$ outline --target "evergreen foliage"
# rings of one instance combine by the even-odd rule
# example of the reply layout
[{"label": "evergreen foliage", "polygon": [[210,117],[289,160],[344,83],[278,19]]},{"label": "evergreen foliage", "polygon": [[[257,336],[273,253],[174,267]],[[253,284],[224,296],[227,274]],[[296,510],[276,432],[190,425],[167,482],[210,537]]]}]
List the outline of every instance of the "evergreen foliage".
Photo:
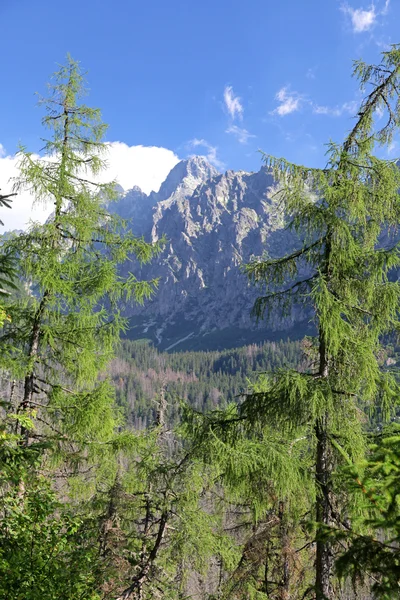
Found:
[{"label": "evergreen foliage", "polygon": [[96,178],[105,164],[103,156],[107,148],[102,140],[105,130],[99,111],[79,103],[84,92],[83,76],[77,63],[68,57],[67,64],[55,74],[49,98],[39,101],[47,110],[42,124],[53,133],[44,143],[44,157],[38,160],[24,148],[20,148],[20,177],[15,184],[15,190],[29,189],[37,202],[52,203],[55,211],[44,225],[34,223],[26,232],[5,240],[2,246],[2,258],[11,254],[18,256],[18,278],[29,285],[29,292],[26,298],[11,299],[6,306],[11,319],[5,326],[0,338],[3,365],[14,379],[24,379],[20,398],[13,398],[14,405],[9,408],[18,415],[34,413],[35,431],[22,430],[28,443],[45,435],[54,441],[53,450],[60,450],[65,439],[88,452],[95,441],[111,438],[116,424],[113,405],[113,390],[107,381],[98,382],[99,374],[111,358],[125,323],[116,304],[126,301],[141,302],[153,293],[157,282],[139,282],[132,274],[124,280],[119,276],[118,266],[133,254],[141,261],[148,261],[160,250],[129,234],[121,235],[123,223],[106,213],[105,205],[116,196],[114,183],[106,184],[96,183]]},{"label": "evergreen foliage", "polygon": [[[200,414],[189,407],[185,407],[184,424],[188,436],[197,440],[197,453],[205,463],[218,468],[218,481],[227,505],[241,507],[246,518],[241,530],[242,556],[233,570],[228,571],[221,592],[221,598],[245,598],[281,600],[292,597],[305,597],[312,584],[312,574],[310,569],[313,559],[313,551],[307,535],[305,516],[315,498],[311,481],[312,457],[308,432],[291,431],[283,438],[280,430],[261,420],[251,420],[241,413],[241,404],[232,405],[224,410],[215,410],[205,415]],[[264,375],[254,385],[254,390],[263,389]],[[303,554],[299,555],[298,548],[303,548]]]},{"label": "evergreen foliage", "polygon": [[359,583],[372,582],[371,590],[375,597],[387,600],[400,597],[399,587],[400,567],[400,551],[399,547],[400,535],[399,523],[400,503],[399,469],[400,465],[400,426],[393,423],[377,436],[371,446],[368,459],[356,465],[350,463],[345,472],[348,489],[358,496],[359,510],[357,518],[353,518],[350,530],[327,531],[327,535],[345,544],[345,550],[337,561],[338,574],[342,577],[349,576],[355,585]]},{"label": "evergreen foliage", "polygon": [[156,406],[154,400],[160,389],[164,387],[168,405],[168,421],[176,423],[179,418],[177,411],[177,398],[183,400],[197,410],[203,412],[217,407],[221,408],[232,402],[237,403],[241,395],[249,389],[250,381],[255,379],[257,373],[284,367],[294,367],[300,364],[301,358],[300,342],[284,341],[272,342],[219,352],[193,352],[161,353],[146,341],[134,342],[122,339],[115,359],[111,362],[108,371],[115,387],[117,402],[125,414],[128,424],[132,424],[135,429],[143,429],[151,425],[156,417]]},{"label": "evergreen foliage", "polygon": [[[275,373],[265,382],[264,390],[248,396],[240,409],[240,414],[252,422],[271,421],[285,434],[305,427],[315,449],[316,521],[320,523],[317,533],[316,584],[316,599],[335,598],[332,579],[334,552],[332,544],[320,535],[322,527],[342,526],[343,517],[339,490],[335,488],[332,472],[344,452],[355,461],[363,455],[364,437],[358,400],[375,407],[378,403],[387,414],[397,393],[395,376],[380,370],[378,355],[382,336],[398,328],[399,283],[389,279],[390,271],[400,265],[399,247],[387,231],[399,223],[399,199],[400,175],[396,162],[383,160],[374,155],[376,147],[388,144],[400,123],[400,100],[397,92],[400,76],[400,48],[395,46],[383,54],[381,63],[377,66],[356,62],[354,72],[360,81],[361,89],[370,86],[372,90],[361,103],[355,124],[342,145],[328,144],[326,169],[310,169],[265,155],[265,161],[282,183],[280,194],[285,211],[291,218],[289,226],[303,237],[303,244],[292,254],[275,259],[253,261],[246,269],[251,280],[266,285],[267,293],[257,301],[253,311],[260,317],[267,315],[272,305],[286,307],[297,301],[311,304],[314,308],[318,336],[315,343],[315,361],[307,372],[284,371]],[[387,110],[387,119],[382,127],[376,126],[374,116],[378,110]]]},{"label": "evergreen foliage", "polygon": [[[288,255],[254,260],[245,269],[252,282],[265,288],[265,293],[254,305],[254,314],[259,318],[269,318],[277,309],[286,315],[297,302],[313,307],[317,337],[308,342],[309,365],[299,370],[278,369],[262,377],[255,388],[233,412],[212,414],[195,427],[192,417],[189,422],[198,438],[208,441],[216,436],[228,451],[233,443],[250,447],[257,442],[269,447],[259,453],[272,453],[280,442],[281,460],[269,459],[265,474],[271,478],[277,494],[285,504],[306,485],[308,490],[304,510],[316,524],[315,537],[312,531],[309,543],[316,539],[315,582],[305,593],[314,595],[319,600],[336,599],[338,592],[333,577],[336,547],[326,535],[327,528],[345,527],[350,509],[342,479],[333,475],[335,470],[344,460],[359,461],[365,453],[365,407],[372,412],[378,408],[383,416],[389,415],[398,394],[396,378],[389,370],[382,370],[380,361],[382,336],[398,330],[399,283],[389,276],[400,264],[399,246],[393,234],[400,219],[398,193],[400,185],[400,172],[394,161],[383,160],[374,154],[378,147],[388,144],[400,123],[398,88],[400,75],[400,47],[394,46],[382,55],[382,62],[377,66],[356,62],[354,72],[360,81],[361,89],[370,86],[372,90],[361,103],[354,126],[342,144],[328,144],[326,169],[312,169],[264,155],[265,162],[281,184],[278,193],[290,227],[298,234],[299,247]],[[289,478],[285,466],[285,458],[296,472],[304,461],[314,473],[313,482],[308,471],[302,483]],[[306,439],[299,463],[287,451],[292,442]],[[242,450],[241,478],[251,471],[251,455]],[[375,112],[387,110],[387,118],[382,127],[376,126]],[[224,486],[235,482],[235,476],[227,471]],[[242,479],[239,488],[246,486]]]},{"label": "evergreen foliage", "polygon": [[[40,101],[47,111],[42,123],[50,131],[41,160],[20,147],[20,175],[12,195],[0,196],[0,206],[9,206],[9,197],[23,189],[30,190],[37,202],[53,203],[53,214],[43,226],[33,222],[25,233],[3,237],[0,249],[0,357],[3,382],[0,431],[0,596],[12,600],[148,600],[156,598],[182,600],[199,592],[213,600],[288,600],[293,598],[339,599],[339,581],[334,578],[335,558],[339,578],[351,578],[355,587],[372,579],[372,593],[378,598],[399,598],[399,486],[400,436],[397,424],[381,431],[383,421],[393,414],[398,395],[397,375],[386,359],[397,349],[400,285],[395,275],[400,265],[398,236],[400,172],[395,162],[378,158],[379,148],[389,143],[400,124],[400,46],[392,46],[378,66],[354,63],[361,87],[372,86],[360,106],[355,124],[343,143],[328,145],[326,169],[311,169],[268,156],[263,158],[282,185],[277,193],[300,246],[286,256],[258,258],[244,268],[252,281],[266,289],[253,308],[258,319],[289,312],[298,302],[313,307],[317,336],[298,342],[271,342],[223,352],[161,354],[146,342],[118,341],[128,324],[121,314],[126,303],[143,301],[155,292],[158,281],[140,281],[132,274],[122,279],[120,266],[130,260],[148,262],[162,247],[134,237],[119,218],[106,210],[116,195],[115,183],[98,183],[107,148],[99,111],[81,103],[85,80],[78,64],[70,57],[55,75],[47,98]],[[374,118],[376,111],[387,113],[383,127]],[[374,444],[367,450],[368,430],[374,427]]]},{"label": "evergreen foliage", "polygon": [[106,144],[101,141],[106,130],[98,111],[81,103],[85,80],[78,64],[69,56],[49,87],[49,97],[39,102],[47,109],[42,123],[51,133],[44,141],[44,156],[38,160],[22,146],[19,153],[20,176],[15,183],[15,193],[27,188],[38,202],[54,204],[53,214],[44,225],[33,222],[26,232],[2,238],[0,265],[13,266],[3,275],[9,288],[12,277],[25,284],[25,293],[14,294],[3,299],[9,319],[0,331],[1,367],[10,384],[2,390],[2,472],[0,506],[2,521],[0,532],[1,576],[7,598],[97,598],[98,582],[92,569],[98,547],[94,513],[86,515],[77,499],[90,497],[97,485],[113,480],[118,467],[116,459],[118,451],[132,443],[130,434],[117,431],[123,420],[116,407],[114,389],[103,373],[127,324],[119,309],[124,302],[141,302],[155,291],[158,282],[138,281],[132,273],[125,279],[119,275],[119,266],[131,256],[144,263],[158,253],[160,244],[152,246],[124,231],[124,223],[107,213],[106,205],[115,198],[115,184],[98,183],[98,176],[105,163]]},{"label": "evergreen foliage", "polygon": [[174,600],[186,597],[188,578],[196,573],[206,576],[209,569],[209,562],[217,555],[223,556],[228,565],[235,560],[235,544],[222,529],[222,515],[213,499],[213,473],[205,470],[203,464],[195,458],[190,447],[184,448],[178,432],[167,429],[164,419],[164,398],[161,392],[158,416],[155,426],[137,435],[137,444],[135,449],[121,457],[120,469],[113,486],[103,498],[94,499],[103,505],[101,548],[104,575],[109,573],[101,588],[103,594],[120,600],[164,598]]}]

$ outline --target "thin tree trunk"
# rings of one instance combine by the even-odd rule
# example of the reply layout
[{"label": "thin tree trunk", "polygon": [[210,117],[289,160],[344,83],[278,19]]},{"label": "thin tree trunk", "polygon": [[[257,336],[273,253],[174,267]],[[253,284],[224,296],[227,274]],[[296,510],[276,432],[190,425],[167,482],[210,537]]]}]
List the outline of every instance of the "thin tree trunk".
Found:
[{"label": "thin tree trunk", "polygon": [[329,446],[327,431],[327,425],[329,416],[327,412],[324,417],[317,422],[316,426],[317,448],[316,475],[317,496],[316,515],[318,526],[317,534],[316,571],[316,600],[330,600],[334,598],[334,593],[332,585],[332,580],[334,561],[333,551],[331,543],[320,539],[320,534],[323,527],[332,525],[331,486],[331,454]]},{"label": "thin tree trunk", "polygon": [[[42,320],[42,316],[50,295],[48,291],[45,291],[35,315],[34,321],[33,323],[28,358],[31,364],[29,372],[25,375],[24,384],[24,392],[22,400],[18,407],[18,411],[23,411],[27,409],[32,401],[34,390],[35,377],[34,372],[34,366],[35,360],[38,355]],[[29,442],[29,430],[22,426],[20,430],[22,438],[21,445],[27,446]]]},{"label": "thin tree trunk", "polygon": [[131,585],[123,591],[122,595],[116,600],[127,600],[133,598],[136,600],[141,600],[143,593],[143,586],[149,577],[149,573],[156,559],[162,542],[164,537],[168,516],[168,512],[162,512],[160,519],[158,529],[155,541],[146,561],[141,567],[138,575],[134,577]]},{"label": "thin tree trunk", "polygon": [[279,596],[280,600],[289,600],[290,596],[290,575],[289,552],[289,545],[288,526],[285,511],[285,503],[280,500],[278,509],[279,527],[279,532],[280,544],[282,551],[282,576],[280,586],[280,592]]},{"label": "thin tree trunk", "polygon": [[[332,492],[331,485],[332,459],[328,436],[329,415],[327,411],[316,423],[315,432],[317,441],[316,458],[316,470],[315,474],[317,498],[316,503],[317,536],[316,561],[316,600],[330,600],[334,598],[332,584],[334,560],[331,542],[321,540],[321,528],[332,526],[332,505],[331,500]],[[329,364],[324,331],[320,328],[319,341],[319,354],[320,360],[319,375],[324,378],[329,378]],[[329,259],[330,245],[327,241],[326,256],[327,264]]]},{"label": "thin tree trunk", "polygon": [[269,596],[269,561],[271,549],[270,539],[268,537],[265,550],[264,578],[263,587],[263,593],[264,591],[268,598]]},{"label": "thin tree trunk", "polygon": [[[49,292],[45,291],[41,300],[40,304],[36,313],[33,325],[28,358],[33,363],[38,354],[41,329],[42,317],[44,311],[49,297]],[[31,401],[34,391],[34,368],[32,363],[30,372],[25,376],[24,387],[24,393],[21,408],[26,409]]]}]

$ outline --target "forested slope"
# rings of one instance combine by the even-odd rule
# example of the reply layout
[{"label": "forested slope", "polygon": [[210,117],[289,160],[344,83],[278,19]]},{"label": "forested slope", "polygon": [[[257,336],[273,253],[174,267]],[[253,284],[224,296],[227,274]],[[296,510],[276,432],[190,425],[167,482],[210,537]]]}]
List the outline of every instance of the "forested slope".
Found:
[{"label": "forested slope", "polygon": [[135,341],[123,340],[118,351],[118,357],[112,361],[109,371],[115,385],[118,403],[123,406],[129,423],[140,429],[146,427],[154,422],[156,410],[155,400],[164,388],[171,411],[176,411],[180,400],[186,401],[197,410],[203,411],[226,407],[227,403],[238,401],[238,396],[248,390],[250,381],[254,381],[260,372],[273,370],[279,368],[297,366],[301,361],[301,342],[289,340],[250,345],[242,348],[211,352],[199,352],[161,353],[149,341]]}]

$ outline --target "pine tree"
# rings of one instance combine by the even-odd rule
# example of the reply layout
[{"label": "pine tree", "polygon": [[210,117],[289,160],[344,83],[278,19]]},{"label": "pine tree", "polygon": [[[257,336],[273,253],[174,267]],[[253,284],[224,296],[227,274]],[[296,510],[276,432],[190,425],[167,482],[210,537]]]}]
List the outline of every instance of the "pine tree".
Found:
[{"label": "pine tree", "polygon": [[[244,520],[235,518],[232,530],[241,536],[234,538],[241,551],[236,564],[224,566],[220,598],[285,600],[291,597],[305,597],[310,586],[309,555],[310,545],[299,523],[309,509],[312,499],[310,480],[311,459],[307,436],[291,431],[284,439],[278,430],[261,420],[251,420],[241,413],[240,406],[231,404],[226,410],[215,410],[205,415],[185,406],[184,426],[189,438],[195,440],[196,453],[216,472],[216,484],[227,515],[226,520],[232,521],[232,514],[241,513]],[[264,377],[253,386],[259,393],[264,387]],[[307,559],[300,556],[297,550],[304,547]]]},{"label": "pine tree", "polygon": [[[99,184],[96,179],[104,165],[107,148],[102,139],[106,130],[99,111],[81,103],[84,92],[84,78],[78,63],[68,56],[66,64],[55,74],[49,97],[40,101],[47,110],[42,124],[52,133],[44,142],[44,156],[39,160],[22,146],[19,153],[20,176],[15,185],[15,193],[28,188],[36,201],[53,205],[53,213],[45,224],[34,223],[23,233],[3,238],[0,253],[0,266],[11,256],[15,258],[13,273],[25,291],[5,298],[4,305],[10,319],[0,331],[1,366],[12,382],[8,390],[3,388],[0,446],[2,470],[1,488],[0,573],[9,584],[8,597],[42,597],[98,598],[94,591],[99,582],[90,573],[97,544],[92,515],[85,515],[82,504],[74,505],[78,498],[90,496],[99,482],[105,485],[114,479],[118,468],[117,453],[125,445],[133,444],[129,433],[117,432],[122,420],[115,404],[113,387],[104,373],[127,323],[120,313],[124,303],[141,302],[155,291],[158,281],[138,281],[132,273],[123,278],[121,268],[128,260],[147,262],[158,253],[160,245],[151,245],[127,232],[124,222],[109,214],[106,207],[116,196],[115,183]],[[46,574],[41,565],[53,566],[48,597],[42,589]],[[26,539],[42,540],[26,552]],[[13,515],[13,530],[6,528],[10,510]],[[54,563],[52,556],[58,556],[60,562]],[[52,488],[57,480],[57,495]],[[53,545],[58,536],[61,545]],[[42,500],[42,510],[35,502]],[[11,578],[10,568],[17,570]]]},{"label": "pine tree", "polygon": [[[334,547],[322,534],[327,528],[346,525],[339,491],[332,474],[343,452],[356,459],[364,452],[363,420],[360,411],[361,405],[375,407],[378,403],[386,411],[398,389],[393,376],[380,370],[377,356],[382,335],[398,327],[399,283],[389,278],[390,271],[400,265],[398,244],[390,235],[390,228],[396,228],[400,217],[398,194],[400,183],[399,170],[394,161],[386,161],[374,155],[376,148],[387,145],[400,124],[400,102],[398,92],[400,80],[400,47],[394,46],[384,54],[378,66],[355,62],[354,74],[359,78],[362,90],[371,85],[372,90],[361,103],[355,124],[342,145],[329,144],[326,169],[311,169],[268,156],[264,160],[281,183],[280,194],[284,210],[291,219],[290,225],[302,240],[297,250],[283,257],[254,260],[246,269],[252,281],[265,287],[267,292],[257,300],[253,311],[260,318],[275,314],[277,309],[289,311],[296,302],[312,306],[317,333],[314,343],[314,367],[306,372],[283,370],[274,373],[265,380],[263,391],[249,394],[240,408],[240,416],[252,422],[270,422],[284,435],[304,430],[312,442],[315,454],[315,519],[318,524],[315,591],[317,600],[335,598],[333,583]],[[382,128],[375,116],[378,111],[386,111],[386,119]]]},{"label": "pine tree", "polygon": [[[120,265],[133,255],[141,262],[149,261],[160,249],[123,231],[124,224],[107,213],[107,206],[116,196],[114,183],[104,184],[96,183],[96,177],[105,165],[104,155],[108,147],[101,141],[106,130],[99,111],[79,103],[84,91],[84,80],[78,63],[68,56],[67,63],[54,75],[54,83],[49,86],[50,96],[39,101],[47,110],[42,124],[53,134],[44,141],[44,156],[39,161],[23,147],[19,153],[20,176],[15,185],[15,191],[28,188],[36,202],[53,203],[53,214],[44,225],[34,224],[24,233],[3,242],[2,257],[11,252],[18,256],[18,276],[30,289],[27,299],[6,303],[12,320],[5,328],[0,338],[5,366],[23,381],[21,397],[14,408],[18,418],[28,412],[39,427],[34,436],[40,436],[46,432],[60,446],[65,439],[79,446],[111,434],[115,424],[113,413],[113,394],[108,381],[99,381],[99,375],[112,356],[120,333],[126,326],[119,307],[124,302],[141,302],[153,293],[157,282],[140,282],[131,274],[124,279],[119,273]],[[33,436],[23,427],[27,444]]]}]

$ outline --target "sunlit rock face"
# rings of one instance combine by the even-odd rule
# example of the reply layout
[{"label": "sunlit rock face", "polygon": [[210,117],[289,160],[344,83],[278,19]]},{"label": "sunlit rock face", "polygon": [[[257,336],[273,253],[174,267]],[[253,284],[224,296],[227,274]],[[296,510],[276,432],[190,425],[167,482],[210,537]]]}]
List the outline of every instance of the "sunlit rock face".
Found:
[{"label": "sunlit rock face", "polygon": [[[293,248],[293,235],[285,230],[285,220],[279,208],[276,192],[277,187],[270,173],[264,168],[257,172],[231,171],[221,174],[202,157],[194,157],[177,164],[170,173],[158,192],[147,195],[136,187],[123,194],[114,209],[127,220],[134,233],[154,242],[165,236],[167,241],[163,252],[151,265],[140,269],[141,278],[160,278],[159,290],[153,299],[140,308],[133,305],[124,307],[126,315],[132,317],[132,337],[149,337],[162,348],[169,349],[220,347],[236,345],[272,336],[279,337],[293,327],[294,322],[303,321],[306,315],[298,309],[286,319],[272,319],[268,325],[258,323],[249,315],[255,299],[262,291],[250,286],[241,267],[253,257],[266,253],[270,256],[279,256]],[[125,268],[132,269],[132,263]]]}]

